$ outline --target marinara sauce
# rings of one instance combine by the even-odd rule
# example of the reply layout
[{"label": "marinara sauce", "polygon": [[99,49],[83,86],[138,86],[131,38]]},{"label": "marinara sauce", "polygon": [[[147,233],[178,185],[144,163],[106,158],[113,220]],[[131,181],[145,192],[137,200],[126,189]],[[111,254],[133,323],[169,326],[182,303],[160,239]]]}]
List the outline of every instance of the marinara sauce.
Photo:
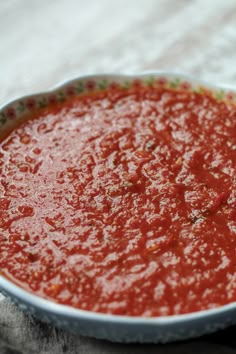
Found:
[{"label": "marinara sauce", "polygon": [[45,298],[81,309],[105,313],[136,316],[157,316],[187,313],[216,307],[236,300],[236,139],[236,109],[234,105],[217,100],[211,96],[178,89],[143,87],[138,86],[125,90],[115,88],[72,97],[62,104],[54,103],[43,109],[36,110],[27,121],[10,133],[0,144],[0,266],[1,274],[28,291]]}]

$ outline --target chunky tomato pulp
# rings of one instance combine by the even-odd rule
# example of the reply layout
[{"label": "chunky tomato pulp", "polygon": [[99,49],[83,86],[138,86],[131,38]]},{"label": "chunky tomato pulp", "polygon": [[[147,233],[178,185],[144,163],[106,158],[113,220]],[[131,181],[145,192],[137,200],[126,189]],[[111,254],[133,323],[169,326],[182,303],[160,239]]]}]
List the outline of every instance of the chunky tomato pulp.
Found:
[{"label": "chunky tomato pulp", "polygon": [[136,86],[126,90],[116,88],[70,98],[62,104],[56,103],[35,111],[27,122],[22,124],[0,142],[0,269],[2,274],[20,286],[42,297],[82,309],[106,313],[136,316],[156,316],[186,313],[216,307],[236,300],[236,189],[236,106],[213,99],[210,95],[177,90]]}]

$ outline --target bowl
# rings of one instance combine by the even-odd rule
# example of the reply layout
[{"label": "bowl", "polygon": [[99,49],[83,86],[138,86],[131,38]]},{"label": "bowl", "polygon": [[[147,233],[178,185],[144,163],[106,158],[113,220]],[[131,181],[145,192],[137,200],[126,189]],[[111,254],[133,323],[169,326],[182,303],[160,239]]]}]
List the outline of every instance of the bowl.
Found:
[{"label": "bowl", "polygon": [[[163,343],[196,337],[219,330],[236,323],[236,303],[232,303],[212,309],[179,315],[156,317],[137,317],[114,315],[91,312],[56,303],[42,298],[22,289],[0,274],[0,291],[9,298],[23,310],[30,313],[39,319],[78,334],[109,340],[115,342]],[[93,90],[103,90],[111,86],[118,85],[124,89],[129,88],[131,84],[146,85],[161,85],[175,89],[181,88],[183,90],[199,92],[200,94],[209,93],[219,100],[236,103],[236,95],[232,87],[221,85],[212,85],[206,82],[200,81],[185,75],[166,72],[149,72],[135,75],[118,75],[110,74],[83,76],[66,82],[48,91],[16,99],[0,108],[0,134],[4,135],[25,118],[35,108],[43,108],[53,102],[63,102],[69,97]]]}]

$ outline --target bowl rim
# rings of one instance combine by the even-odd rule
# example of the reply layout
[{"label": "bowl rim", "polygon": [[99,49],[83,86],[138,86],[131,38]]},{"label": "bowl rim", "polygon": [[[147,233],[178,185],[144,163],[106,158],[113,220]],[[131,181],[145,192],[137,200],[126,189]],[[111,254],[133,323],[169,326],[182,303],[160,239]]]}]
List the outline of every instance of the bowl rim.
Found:
[{"label": "bowl rim", "polygon": [[138,316],[116,315],[99,312],[84,310],[71,306],[58,303],[44,298],[34,294],[31,292],[20,287],[1,275],[0,276],[0,293],[1,289],[12,297],[13,296],[22,302],[48,313],[69,317],[75,319],[80,319],[104,322],[122,323],[144,325],[144,324],[157,325],[169,325],[178,323],[198,321],[207,318],[213,318],[236,310],[236,302],[232,302],[228,304],[209,309],[184,314],[165,316],[154,316],[152,317]]},{"label": "bowl rim", "polygon": [[129,73],[109,72],[97,74],[93,74],[79,75],[75,77],[69,77],[60,81],[56,84],[44,90],[37,91],[30,94],[26,94],[22,96],[18,96],[14,98],[8,100],[4,103],[0,105],[0,112],[7,108],[7,107],[16,103],[20,100],[28,99],[43,95],[47,95],[51,94],[60,89],[62,89],[79,81],[91,80],[108,79],[130,79],[130,80],[138,78],[143,79],[149,76],[163,77],[168,78],[172,77],[181,79],[213,90],[222,89],[227,91],[231,91],[236,93],[236,86],[219,82],[212,83],[209,80],[199,79],[190,74],[182,73],[181,71],[161,70],[145,70],[147,71],[133,72]]},{"label": "bowl rim", "polygon": [[[119,315],[90,311],[77,308],[68,305],[64,305],[44,298],[34,294],[31,292],[22,288],[21,287],[5,277],[0,272],[0,291],[20,300],[21,302],[46,312],[75,319],[96,321],[97,322],[110,322],[119,324],[136,325],[154,325],[167,326],[175,324],[198,321],[209,317],[213,318],[236,310],[236,301],[213,308],[183,314],[164,316],[155,316],[151,317]],[[49,95],[60,89],[79,81],[89,80],[92,79],[96,81],[100,79],[116,79],[123,80],[128,79],[132,80],[137,78],[142,79],[151,75],[155,77],[178,78],[214,90],[220,89],[236,93],[236,86],[219,83],[212,83],[208,81],[197,79],[193,76],[176,71],[156,70],[149,70],[135,73],[108,73],[81,75],[74,78],[69,78],[60,82],[49,89],[31,94],[27,94],[23,96],[9,100],[8,102],[0,106],[0,112],[19,101],[43,95]]]},{"label": "bowl rim", "polygon": [[44,298],[34,294],[33,293],[22,288],[1,275],[0,276],[0,293],[1,289],[5,292],[27,304],[48,313],[64,316],[71,318],[97,321],[102,322],[110,321],[114,323],[120,323],[144,325],[144,324],[157,325],[169,325],[179,323],[177,324],[196,321],[206,318],[212,317],[213,318],[232,311],[236,311],[236,302],[232,302],[218,307],[194,312],[183,314],[164,316],[152,316],[154,317],[137,316],[117,315],[105,313],[90,311],[77,308],[68,305],[64,305]]}]

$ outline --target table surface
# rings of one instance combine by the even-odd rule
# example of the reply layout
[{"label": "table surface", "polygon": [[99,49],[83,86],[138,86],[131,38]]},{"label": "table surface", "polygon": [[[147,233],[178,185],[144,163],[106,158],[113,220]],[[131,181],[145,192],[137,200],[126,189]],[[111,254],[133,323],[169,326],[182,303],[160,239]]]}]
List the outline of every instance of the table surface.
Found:
[{"label": "table surface", "polygon": [[[0,105],[19,96],[47,89],[64,80],[83,74],[109,72],[120,72],[129,73],[147,70],[172,70],[187,73],[206,80],[231,84],[236,83],[236,22],[236,2],[232,0],[114,0],[85,1],[81,0],[9,0],[0,2]],[[116,344],[72,335],[42,323],[23,313],[0,295],[0,354],[20,354],[101,353],[148,353],[164,353],[178,354],[192,353],[224,354],[236,353],[236,326],[209,336],[185,342],[163,345],[130,345]]]}]

